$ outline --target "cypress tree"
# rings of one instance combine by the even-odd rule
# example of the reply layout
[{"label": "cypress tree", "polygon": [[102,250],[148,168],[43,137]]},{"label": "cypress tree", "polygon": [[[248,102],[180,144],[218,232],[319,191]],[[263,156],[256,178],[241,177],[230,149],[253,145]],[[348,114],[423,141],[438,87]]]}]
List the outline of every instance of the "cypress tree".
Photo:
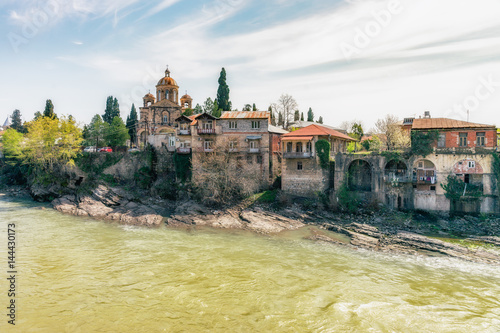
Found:
[{"label": "cypress tree", "polygon": [[56,119],[57,117],[55,113],[54,112],[54,106],[51,100],[49,99],[47,100],[46,101],[46,105],[43,114],[44,117],[48,117],[52,119]]},{"label": "cypress tree", "polygon": [[323,124],[323,120],[322,116],[320,116],[317,122],[317,123],[322,124]]},{"label": "cypress tree", "polygon": [[313,122],[314,120],[314,114],[312,110],[312,108],[309,108],[307,115],[307,121],[309,122]]},{"label": "cypress tree", "polygon": [[24,127],[22,123],[21,114],[20,110],[16,109],[13,112],[12,116],[11,114],[11,128],[12,128],[21,133],[25,132],[24,131]]},{"label": "cypress tree", "polygon": [[276,120],[274,114],[274,113],[271,106],[269,106],[268,110],[270,113],[270,117],[271,125],[276,126]]},{"label": "cypress tree", "polygon": [[300,120],[303,121],[304,121],[304,114],[302,111]]},{"label": "cypress tree", "polygon": [[280,112],[278,112],[278,126],[284,126],[284,122],[282,113]]},{"label": "cypress tree", "polygon": [[252,108],[253,111],[257,111],[256,105],[254,102]]},{"label": "cypress tree", "polygon": [[296,110],[294,114],[294,121],[299,121],[300,117],[300,113],[299,110]]},{"label": "cypress tree", "polygon": [[229,96],[230,90],[226,82],[226,73],[225,68],[222,68],[219,79],[218,81],[219,85],[217,93],[217,102],[219,106],[219,108],[223,110],[224,111],[230,111],[231,109],[231,103],[229,99]]},{"label": "cypress tree", "polygon": [[108,96],[106,103],[106,108],[103,116],[102,119],[109,124],[111,124],[115,116],[120,116],[120,112],[119,107],[118,100],[112,96]]},{"label": "cypress tree", "polygon": [[131,144],[137,143],[137,127],[138,117],[136,109],[134,104],[132,104],[131,112],[130,113],[127,117],[126,124],[127,129],[128,127],[128,131],[130,138]]}]

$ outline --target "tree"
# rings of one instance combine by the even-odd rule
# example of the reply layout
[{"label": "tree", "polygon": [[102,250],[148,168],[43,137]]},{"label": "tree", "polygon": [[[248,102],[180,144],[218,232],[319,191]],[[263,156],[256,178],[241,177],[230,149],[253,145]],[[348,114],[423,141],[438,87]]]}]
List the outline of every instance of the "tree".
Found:
[{"label": "tree", "polygon": [[311,107],[310,107],[307,114],[307,121],[309,122],[313,122],[314,120],[314,114]]},{"label": "tree", "polygon": [[[359,142],[363,136],[364,132],[363,131],[362,125],[359,123],[354,123],[352,126],[350,136],[357,140]],[[355,150],[357,150],[357,141],[355,144]]]},{"label": "tree", "polygon": [[11,125],[10,127],[21,133],[25,132],[24,131],[24,127],[22,123],[21,114],[20,110],[16,109],[13,112],[12,116],[11,114]]},{"label": "tree", "polygon": [[35,172],[39,171],[52,172],[55,165],[69,164],[74,166],[74,159],[80,151],[82,136],[81,130],[77,127],[75,121],[64,118],[59,119],[44,116],[27,124],[28,133],[26,135],[25,146],[23,150],[23,157],[24,163],[31,165]]},{"label": "tree", "polygon": [[194,110],[192,109],[188,109],[190,108],[186,109],[185,110],[185,111],[181,114],[188,117],[194,114]]},{"label": "tree", "polygon": [[222,113],[222,109],[219,106],[217,98],[214,102],[212,112],[211,110],[211,114],[215,117],[219,118],[220,117]]},{"label": "tree", "polygon": [[137,131],[138,117],[136,109],[134,104],[132,104],[132,106],[131,111],[129,116],[127,116],[126,125],[130,137],[131,145],[137,143]]},{"label": "tree", "polygon": [[18,159],[22,157],[22,148],[23,134],[12,128],[8,128],[4,133],[2,138],[3,152],[7,159]]},{"label": "tree", "polygon": [[230,90],[226,82],[226,73],[225,68],[222,68],[219,79],[218,80],[219,85],[217,93],[217,101],[219,106],[222,111],[230,111],[231,109],[231,101],[230,103],[229,96]]},{"label": "tree", "polygon": [[400,123],[397,117],[389,114],[384,118],[377,120],[375,124],[376,129],[379,134],[384,134],[386,137],[386,146],[388,150],[406,148],[410,146],[410,135],[401,128]]},{"label": "tree", "polygon": [[47,100],[46,101],[46,105],[43,113],[43,117],[44,117],[53,118],[51,119],[57,118],[56,114],[54,112],[54,106],[51,100],[49,99]]},{"label": "tree", "polygon": [[208,97],[204,103],[203,108],[203,112],[211,114],[214,108],[214,103],[210,97]]},{"label": "tree", "polygon": [[96,114],[92,119],[90,123],[87,127],[87,132],[88,137],[85,138],[87,145],[99,147],[105,144],[104,139],[105,132],[108,128],[109,125],[103,121],[100,115]]},{"label": "tree", "polygon": [[193,114],[198,114],[203,113],[203,109],[198,103],[193,110]]},{"label": "tree", "polygon": [[114,147],[121,146],[125,145],[126,141],[130,138],[127,128],[121,117],[117,116],[113,119],[111,124],[109,125],[109,129],[106,131],[105,138],[107,145]]},{"label": "tree", "polygon": [[299,121],[300,119],[300,114],[299,110],[296,110],[294,113],[294,121]]},{"label": "tree", "polygon": [[304,121],[304,115],[302,111],[300,119],[302,121]]},{"label": "tree", "polygon": [[248,104],[244,104],[246,105],[242,108],[242,111],[252,111],[252,105]]},{"label": "tree", "polygon": [[284,121],[283,116],[281,112],[278,112],[278,126],[280,126],[284,127]]},{"label": "tree", "polygon": [[273,110],[272,106],[269,106],[268,110],[270,114],[270,117],[271,125],[276,126],[276,120]]},{"label": "tree", "polygon": [[116,116],[120,116],[120,112],[119,107],[118,100],[112,96],[108,96],[106,103],[106,108],[104,112],[104,114],[102,118],[106,123],[111,124],[113,120]]},{"label": "tree", "polygon": [[252,111],[257,111],[256,104],[254,103],[253,102]]},{"label": "tree", "polygon": [[322,124],[323,124],[323,120],[322,116],[320,116],[317,122],[317,123]]},{"label": "tree", "polygon": [[287,94],[282,94],[279,99],[277,103],[275,104],[278,111],[281,112],[283,122],[281,126],[286,129],[287,128],[288,128],[290,123],[293,118],[294,114],[294,109],[295,111],[298,107],[297,103],[293,97]]},{"label": "tree", "polygon": [[38,111],[34,113],[34,120],[36,120],[44,116],[43,115],[40,111]]}]

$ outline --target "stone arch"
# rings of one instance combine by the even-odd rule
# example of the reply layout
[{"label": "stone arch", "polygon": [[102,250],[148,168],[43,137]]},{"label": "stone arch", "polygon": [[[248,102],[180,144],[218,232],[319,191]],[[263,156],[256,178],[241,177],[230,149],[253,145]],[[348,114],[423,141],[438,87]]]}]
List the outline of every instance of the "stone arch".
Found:
[{"label": "stone arch", "polygon": [[417,191],[435,191],[437,182],[437,170],[435,164],[431,161],[427,159],[419,159],[414,162],[413,170],[412,174],[414,186]]},{"label": "stone arch", "polygon": [[385,166],[384,171],[384,176],[388,179],[386,180],[390,181],[394,179],[400,181],[406,180],[408,176],[408,168],[405,162],[404,162],[400,160],[393,159],[388,162]]},{"label": "stone arch", "polygon": [[455,163],[452,169],[452,173],[454,174],[463,181],[468,184],[483,184],[483,175],[484,171],[480,163],[470,158],[466,158]]},{"label": "stone arch", "polygon": [[348,171],[348,186],[349,190],[353,191],[372,192],[372,167],[369,162],[364,160],[358,159],[352,161],[349,166]]}]

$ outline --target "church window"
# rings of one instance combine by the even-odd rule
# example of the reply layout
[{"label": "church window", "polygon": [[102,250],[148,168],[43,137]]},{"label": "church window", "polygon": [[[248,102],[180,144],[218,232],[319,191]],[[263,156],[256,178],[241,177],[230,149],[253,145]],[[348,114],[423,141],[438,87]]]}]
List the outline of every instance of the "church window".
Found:
[{"label": "church window", "polygon": [[165,91],[165,99],[168,99],[169,97],[169,91],[167,91],[169,90]]},{"label": "church window", "polygon": [[168,123],[168,115],[163,115],[163,122],[164,124]]}]

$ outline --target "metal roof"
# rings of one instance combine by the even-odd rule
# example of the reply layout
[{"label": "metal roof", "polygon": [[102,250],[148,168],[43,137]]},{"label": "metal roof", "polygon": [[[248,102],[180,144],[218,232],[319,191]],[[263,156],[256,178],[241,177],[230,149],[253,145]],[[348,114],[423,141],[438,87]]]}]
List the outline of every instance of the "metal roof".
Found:
[{"label": "metal roof", "polygon": [[226,111],[222,114],[221,119],[269,119],[270,117],[270,112],[268,111]]},{"label": "metal roof", "polygon": [[481,124],[463,121],[453,119],[445,118],[420,118],[418,119],[414,119],[413,122],[412,129],[443,129],[466,128],[484,128],[484,129],[488,128],[495,129],[494,125]]},{"label": "metal roof", "polygon": [[305,136],[331,136],[343,139],[349,141],[357,141],[350,137],[336,130],[316,124],[314,124],[289,133],[284,135],[283,138],[284,139],[288,137]]}]

